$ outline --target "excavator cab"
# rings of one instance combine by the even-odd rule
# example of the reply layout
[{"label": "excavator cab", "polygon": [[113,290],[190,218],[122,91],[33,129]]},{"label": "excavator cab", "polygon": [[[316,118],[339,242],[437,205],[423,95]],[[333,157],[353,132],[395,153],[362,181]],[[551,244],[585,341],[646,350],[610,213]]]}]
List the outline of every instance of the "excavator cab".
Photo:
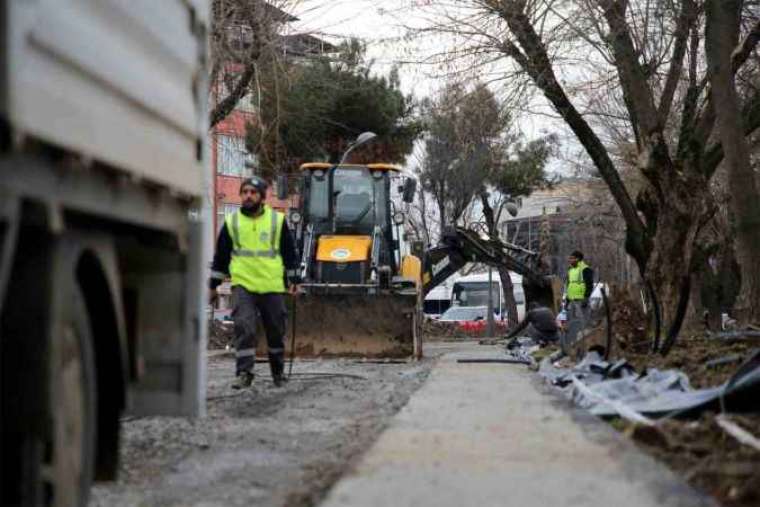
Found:
[{"label": "excavator cab", "polygon": [[390,177],[393,166],[372,167],[356,165],[334,166],[323,164],[306,164],[302,166],[303,176],[303,189],[301,210],[302,222],[296,226],[297,242],[302,253],[301,274],[307,293],[310,287],[325,289],[324,285],[372,285],[379,277],[379,271],[392,272],[397,268],[398,244],[391,222]]}]

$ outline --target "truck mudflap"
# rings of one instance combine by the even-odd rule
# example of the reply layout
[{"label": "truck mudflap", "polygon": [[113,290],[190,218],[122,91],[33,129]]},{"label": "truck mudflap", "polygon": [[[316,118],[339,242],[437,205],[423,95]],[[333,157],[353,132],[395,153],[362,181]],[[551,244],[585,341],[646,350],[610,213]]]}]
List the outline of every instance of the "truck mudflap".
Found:
[{"label": "truck mudflap", "polygon": [[308,294],[288,299],[289,325],[287,339],[287,353],[290,354],[293,326],[295,324],[295,354],[299,357],[351,357],[374,358],[404,358],[421,357],[421,326],[418,294]]}]

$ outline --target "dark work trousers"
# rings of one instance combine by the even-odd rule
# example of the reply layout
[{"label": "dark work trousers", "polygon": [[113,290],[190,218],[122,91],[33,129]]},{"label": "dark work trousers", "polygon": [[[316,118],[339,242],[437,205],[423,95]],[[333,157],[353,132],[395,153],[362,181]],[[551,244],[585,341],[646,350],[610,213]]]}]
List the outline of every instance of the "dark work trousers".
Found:
[{"label": "dark work trousers", "polygon": [[286,328],[287,313],[283,295],[278,293],[270,293],[260,294],[252,293],[240,286],[233,286],[232,291],[232,296],[236,354],[236,375],[246,372],[253,373],[257,343],[257,325],[260,316],[267,339],[268,353],[271,372],[273,377],[282,375],[284,370],[284,339]]},{"label": "dark work trousers", "polygon": [[562,345],[562,350],[567,354],[569,354],[570,347],[577,341],[581,332],[586,328],[589,317],[589,312],[588,307],[583,309],[583,301],[577,300],[575,301],[569,301],[567,307],[567,327]]}]

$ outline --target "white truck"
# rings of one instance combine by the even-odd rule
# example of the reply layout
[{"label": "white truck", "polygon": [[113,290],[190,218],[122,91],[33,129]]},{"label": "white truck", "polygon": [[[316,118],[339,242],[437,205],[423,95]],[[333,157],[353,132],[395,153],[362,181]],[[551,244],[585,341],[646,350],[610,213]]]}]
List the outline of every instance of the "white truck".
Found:
[{"label": "white truck", "polygon": [[201,415],[205,409],[203,289],[211,233],[202,217],[210,204],[204,193],[211,175],[206,171],[207,99],[206,53],[210,11],[207,0],[5,0],[0,3],[0,366],[2,417],[2,505],[85,505],[92,480],[114,478],[117,468],[120,419],[125,414]]}]

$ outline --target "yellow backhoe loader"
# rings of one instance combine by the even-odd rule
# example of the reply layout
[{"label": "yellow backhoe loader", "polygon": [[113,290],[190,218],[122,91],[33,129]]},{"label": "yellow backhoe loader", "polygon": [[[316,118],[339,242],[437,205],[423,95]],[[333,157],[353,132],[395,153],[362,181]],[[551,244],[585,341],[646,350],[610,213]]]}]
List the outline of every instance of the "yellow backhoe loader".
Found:
[{"label": "yellow backhoe loader", "polygon": [[405,239],[403,228],[405,218],[401,202],[411,202],[417,181],[405,176],[399,167],[387,164],[350,165],[346,164],[309,163],[301,166],[302,178],[300,207],[289,214],[301,258],[302,295],[297,300],[296,322],[297,336],[296,354],[302,356],[329,355],[373,357],[404,357],[421,355],[421,335],[422,260],[413,254]]},{"label": "yellow backhoe loader", "polygon": [[308,163],[301,166],[302,178],[300,206],[289,213],[289,220],[294,230],[301,259],[302,294],[297,300],[295,324],[297,329],[296,356],[422,357],[422,302],[425,294],[470,262],[481,262],[498,267],[503,266],[524,276],[526,295],[529,300],[541,300],[555,306],[556,283],[544,274],[537,254],[503,242],[483,237],[470,229],[452,228],[444,234],[439,245],[423,252],[420,247],[413,249],[404,232],[405,215],[403,207],[414,199],[416,180],[405,175],[399,167],[387,164],[346,164]]}]

